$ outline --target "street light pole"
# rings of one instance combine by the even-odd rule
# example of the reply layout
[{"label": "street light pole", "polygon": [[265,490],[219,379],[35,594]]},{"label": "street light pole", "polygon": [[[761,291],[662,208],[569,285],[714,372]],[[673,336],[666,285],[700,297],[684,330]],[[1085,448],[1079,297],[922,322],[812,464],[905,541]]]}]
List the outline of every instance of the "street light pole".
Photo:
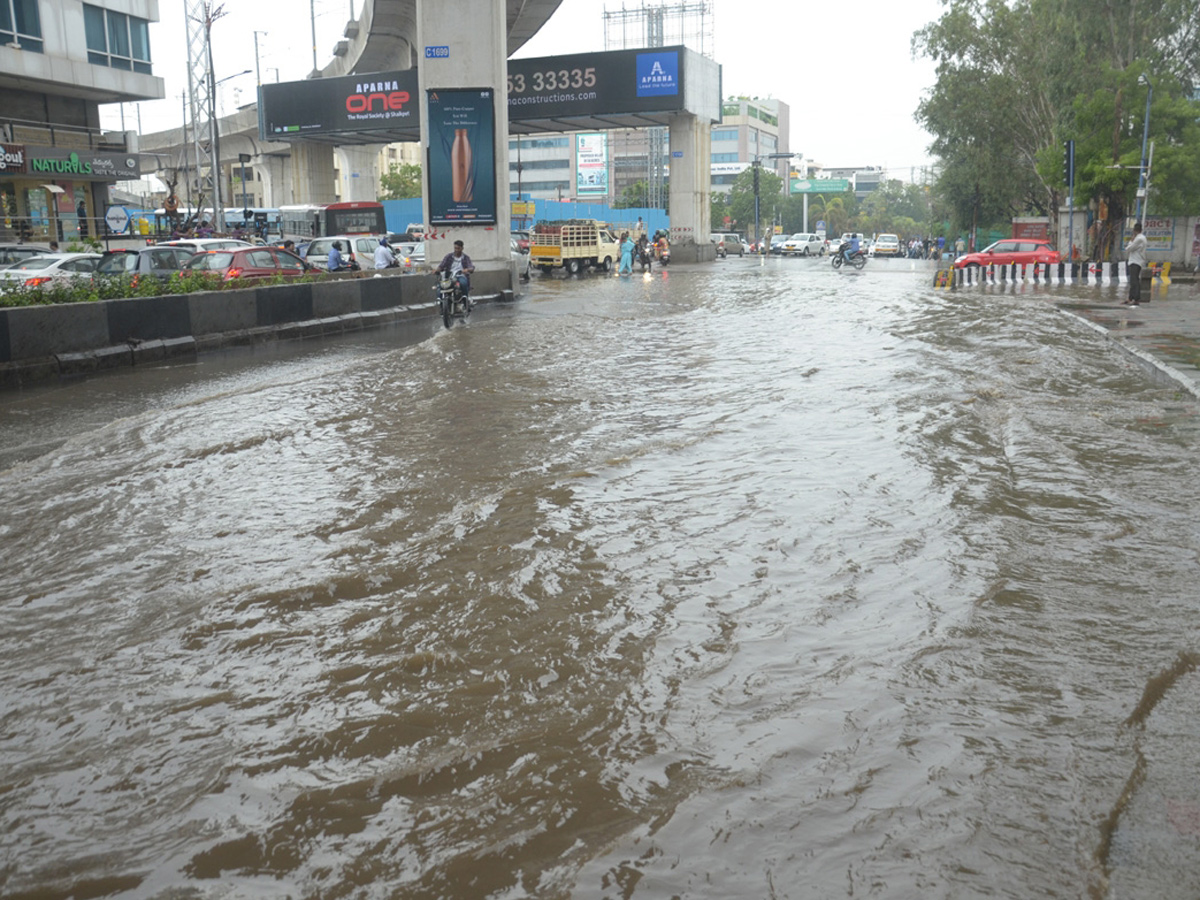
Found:
[{"label": "street light pole", "polygon": [[1153,92],[1153,88],[1146,75],[1142,74],[1138,80],[1139,84],[1145,84],[1148,88],[1145,111],[1143,137],[1141,153],[1141,169],[1139,177],[1139,185],[1136,206],[1136,219],[1140,221],[1142,217],[1143,198],[1145,197],[1147,176],[1147,152],[1148,124]]},{"label": "street light pole", "polygon": [[253,33],[254,34],[256,82],[258,86],[262,85],[259,53],[258,35],[262,34],[267,34],[267,32],[255,30]]}]

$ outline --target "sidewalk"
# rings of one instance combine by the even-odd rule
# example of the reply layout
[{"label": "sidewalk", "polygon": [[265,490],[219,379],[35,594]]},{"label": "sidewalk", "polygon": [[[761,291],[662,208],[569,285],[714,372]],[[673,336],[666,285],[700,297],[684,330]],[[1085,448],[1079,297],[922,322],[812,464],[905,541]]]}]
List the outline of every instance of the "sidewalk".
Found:
[{"label": "sidewalk", "polygon": [[1175,280],[1168,286],[1156,285],[1143,287],[1143,304],[1135,308],[1122,305],[1121,301],[1127,294],[1123,284],[1118,295],[1106,290],[1104,297],[1091,301],[1076,298],[1053,300],[1060,309],[1081,319],[1106,334],[1142,365],[1151,376],[1162,383],[1181,388],[1200,400],[1200,284],[1192,277]]}]

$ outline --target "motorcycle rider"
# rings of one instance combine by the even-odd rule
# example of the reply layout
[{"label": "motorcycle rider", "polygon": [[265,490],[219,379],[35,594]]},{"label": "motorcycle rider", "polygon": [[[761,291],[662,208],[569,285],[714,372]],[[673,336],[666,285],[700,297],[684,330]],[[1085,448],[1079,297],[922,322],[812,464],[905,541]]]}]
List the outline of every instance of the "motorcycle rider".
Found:
[{"label": "motorcycle rider", "polygon": [[436,271],[439,273],[446,272],[457,282],[462,299],[469,309],[475,304],[469,299],[470,282],[469,275],[474,272],[475,268],[469,256],[464,253],[464,244],[462,240],[455,240],[453,252],[446,254]]},{"label": "motorcycle rider", "polygon": [[387,236],[379,237],[378,246],[374,254],[374,266],[376,270],[396,267],[398,264],[396,257],[389,244]]},{"label": "motorcycle rider", "polygon": [[857,233],[851,233],[848,242],[843,245],[843,255],[845,262],[850,263],[853,256],[859,252],[860,248],[860,241]]}]

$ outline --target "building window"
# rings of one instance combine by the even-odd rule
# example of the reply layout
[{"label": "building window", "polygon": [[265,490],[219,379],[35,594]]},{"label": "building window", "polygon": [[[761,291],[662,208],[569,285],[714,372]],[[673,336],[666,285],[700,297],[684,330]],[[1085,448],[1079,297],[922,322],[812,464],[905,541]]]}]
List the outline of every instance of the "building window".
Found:
[{"label": "building window", "polygon": [[[568,137],[557,138],[521,139],[519,143],[520,149],[539,149],[565,147],[569,147],[571,142]],[[518,140],[510,140],[509,149],[515,151],[518,147]]]},{"label": "building window", "polygon": [[711,134],[712,141],[725,141],[738,139],[738,129],[714,129]]},{"label": "building window", "polygon": [[16,44],[22,49],[40,53],[44,51],[37,0],[0,0],[0,45]]},{"label": "building window", "polygon": [[90,5],[84,3],[85,31],[89,63],[151,74],[150,52],[147,20]]},{"label": "building window", "polygon": [[[571,162],[566,159],[546,159],[544,160],[529,160],[520,162],[522,171],[554,169],[567,169],[571,168]],[[514,160],[510,158],[510,171],[517,171],[518,161]]]},{"label": "building window", "polygon": [[720,163],[739,162],[739,153],[713,153],[711,156],[711,162],[716,163]]}]

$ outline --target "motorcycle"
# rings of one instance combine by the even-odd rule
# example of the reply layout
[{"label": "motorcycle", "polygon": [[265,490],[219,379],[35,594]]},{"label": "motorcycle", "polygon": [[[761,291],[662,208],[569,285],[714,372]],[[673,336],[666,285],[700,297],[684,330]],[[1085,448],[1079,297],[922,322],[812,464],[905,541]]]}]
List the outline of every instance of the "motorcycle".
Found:
[{"label": "motorcycle", "polygon": [[437,273],[437,282],[434,286],[440,314],[446,328],[451,328],[453,318],[462,318],[465,322],[469,317],[473,303],[462,296],[458,282],[447,273]]},{"label": "motorcycle", "polygon": [[635,249],[635,258],[643,273],[651,272],[653,267],[653,257],[648,244],[639,244]]},{"label": "motorcycle", "polygon": [[665,266],[669,264],[670,258],[670,250],[669,245],[656,250],[656,256],[661,266]]},{"label": "motorcycle", "polygon": [[[851,246],[849,241],[840,244],[832,258],[832,264],[833,268],[838,269],[846,262],[845,251]],[[865,252],[860,249],[849,256],[849,263],[856,269],[860,270],[865,266],[867,259]]]}]

